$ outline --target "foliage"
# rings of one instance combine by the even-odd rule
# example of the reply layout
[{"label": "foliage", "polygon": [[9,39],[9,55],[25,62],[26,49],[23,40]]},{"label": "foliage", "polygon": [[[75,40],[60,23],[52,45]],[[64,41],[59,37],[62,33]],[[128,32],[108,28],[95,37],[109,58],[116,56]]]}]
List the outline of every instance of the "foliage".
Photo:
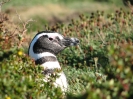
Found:
[{"label": "foliage", "polygon": [[[16,98],[23,99],[27,99],[34,98],[32,99],[40,98],[44,99],[45,98],[49,98],[49,97],[54,99],[61,98],[63,97],[61,92],[60,89],[55,89],[52,84],[53,83],[46,83],[41,80],[43,75],[41,73],[42,69],[40,66],[36,66],[34,63],[34,61],[30,61],[32,60],[27,56],[24,55],[21,50],[17,51],[14,51],[13,54],[8,57],[8,60],[6,57],[0,64],[0,71],[1,69],[0,76],[0,86],[1,90],[0,91],[1,95],[0,98],[2,99],[8,97],[9,97],[12,99],[18,99]],[[55,95],[56,93],[56,97]]]},{"label": "foliage", "polygon": [[[60,99],[64,97],[60,89],[58,88],[54,88],[52,82],[51,83],[47,83],[43,82],[43,78],[44,78],[42,74],[43,69],[39,66],[37,66],[35,65],[33,60],[30,59],[28,55],[25,54],[23,49],[22,46],[25,40],[24,38],[26,33],[27,29],[26,27],[29,21],[22,23],[23,28],[20,29],[21,26],[17,25],[10,21],[10,19],[6,14],[2,13],[0,13],[0,37],[0,90],[0,98],[3,99],[29,99],[33,98],[34,99],[38,98],[41,99],[49,98],[56,99]],[[22,21],[20,17],[19,16],[20,21]],[[54,80],[52,77],[51,80],[53,79]],[[55,95],[56,93],[56,97]]]},{"label": "foliage", "polygon": [[25,41],[27,28],[29,21],[23,23],[19,15],[18,16],[21,22],[22,26],[16,25],[12,22],[11,22],[9,17],[1,12],[0,21],[0,79],[0,89],[1,87],[0,94],[1,92],[0,98],[12,99],[17,98],[27,99],[31,98],[46,99],[58,99],[62,98],[75,99],[131,99],[133,95],[133,85],[132,87],[133,81],[133,55],[132,57],[133,49],[133,12],[132,8],[128,11],[124,11],[123,9],[117,10],[113,13],[106,15],[105,16],[104,11],[99,11],[91,13],[91,15],[85,15],[83,14],[79,16],[79,19],[73,19],[70,24],[66,25],[62,24],[58,24],[54,26],[50,27],[46,24],[45,30],[50,30],[62,33],[65,36],[77,36],[80,40],[80,45],[76,47],[72,47],[65,50],[58,56],[59,61],[64,68],[63,68],[68,80],[69,86],[68,93],[67,91],[66,95],[62,93],[59,88],[54,88],[52,83],[47,83],[42,81],[43,75],[41,74],[42,68],[39,66],[35,66],[34,61],[31,60],[23,50],[22,46],[24,41]]},{"label": "foliage", "polygon": [[[62,62],[62,66],[67,64],[78,69],[74,70],[76,74],[72,75],[72,77],[70,81],[77,78],[76,82],[74,84],[70,84],[70,88],[74,88],[74,85],[81,81],[82,77],[80,76],[86,77],[86,75],[85,70],[83,70],[87,65],[89,67],[85,69],[89,72],[88,73],[88,75],[92,73],[88,71],[91,69],[93,72],[93,76],[95,73],[95,77],[97,77],[97,72],[98,74],[98,78],[93,78],[93,83],[88,80],[92,79],[89,77],[82,81],[87,82],[87,86],[81,83],[82,85],[79,84],[76,86],[80,85],[80,88],[83,86],[85,90],[87,90],[83,96],[79,96],[80,99],[81,98],[83,97],[88,99],[90,98],[95,99],[112,98],[121,99],[126,98],[130,99],[131,98],[133,94],[131,90],[133,89],[131,85],[132,85],[133,81],[132,76],[132,51],[133,45],[132,41],[133,41],[132,35],[133,19],[132,21],[133,15],[133,10],[127,11],[122,10],[124,9],[116,10],[116,11],[117,12],[109,14],[106,16],[103,11],[97,11],[96,13],[92,13],[91,16],[82,15],[81,14],[79,19],[77,20],[72,20],[72,22],[68,26],[64,25],[60,25],[60,24],[51,28],[51,30],[53,30],[58,32],[62,31],[63,35],[79,36],[77,37],[80,38],[80,45],[76,48],[72,48],[68,49],[63,52],[63,56],[59,56],[59,60]],[[77,94],[79,90],[79,92],[83,92],[83,88],[82,90],[77,87]],[[70,98],[78,98],[79,97],[72,96],[73,95],[67,96]],[[78,73],[79,69],[83,69],[82,70],[79,75]],[[95,81],[99,81],[100,79],[100,83],[95,83]],[[96,68],[100,68],[98,69],[100,73],[98,73]],[[104,76],[106,74],[107,78]],[[106,81],[103,79],[106,78]],[[96,69],[92,69],[93,67]],[[61,60],[64,59],[66,60]],[[103,73],[104,75],[101,74]],[[75,92],[74,90],[73,93]]]}]

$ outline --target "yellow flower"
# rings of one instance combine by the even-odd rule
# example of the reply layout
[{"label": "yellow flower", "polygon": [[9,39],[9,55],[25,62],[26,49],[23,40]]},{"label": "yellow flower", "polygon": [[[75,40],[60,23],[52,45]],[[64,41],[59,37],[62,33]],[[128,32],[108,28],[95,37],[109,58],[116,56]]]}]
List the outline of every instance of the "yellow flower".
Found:
[{"label": "yellow flower", "polygon": [[18,51],[18,55],[21,56],[23,55],[23,52],[22,51]]},{"label": "yellow flower", "polygon": [[6,98],[7,99],[11,99],[8,95]]}]

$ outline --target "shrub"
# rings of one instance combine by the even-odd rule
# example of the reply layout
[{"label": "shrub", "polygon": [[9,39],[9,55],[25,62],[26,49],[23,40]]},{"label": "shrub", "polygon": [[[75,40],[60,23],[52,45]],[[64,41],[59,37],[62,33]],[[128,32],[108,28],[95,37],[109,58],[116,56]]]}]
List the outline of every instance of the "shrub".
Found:
[{"label": "shrub", "polygon": [[[27,23],[22,23],[23,28],[20,27],[22,26],[16,25],[10,21],[10,19],[6,14],[2,13],[0,13],[0,56],[0,79],[0,98],[3,99],[32,99],[30,98],[36,99],[41,98],[46,99],[44,98],[60,99],[64,97],[60,89],[58,88],[54,88],[52,84],[52,82],[48,83],[43,82],[43,78],[42,71],[43,70],[40,66],[36,66],[33,60],[31,60],[27,54],[25,54],[24,50],[22,46],[22,45],[26,38],[24,39],[27,29],[26,27],[29,21],[25,22]],[[56,97],[55,95],[56,93]]]},{"label": "shrub", "polygon": [[[72,24],[71,22],[68,26],[62,25],[58,25],[54,27],[52,27],[52,29],[59,32],[59,31],[63,31],[63,35],[67,35],[78,36],[79,39],[80,37],[80,45],[76,48],[70,48],[75,50],[74,52],[70,50],[66,50],[61,54],[65,54],[64,55],[59,57],[59,58],[62,63],[62,65],[66,65],[66,64],[77,68],[78,69],[74,71],[79,71],[77,70],[82,69],[83,70],[79,74],[77,73],[75,74],[80,82],[81,81],[79,76],[84,72],[83,68],[89,67],[88,68],[87,72],[91,69],[95,76],[92,82],[87,80],[92,78],[88,77],[82,81],[88,82],[87,83],[87,85],[80,85],[80,87],[87,88],[85,93],[81,88],[79,92],[84,92],[84,94],[82,95],[76,96],[71,93],[67,96],[72,99],[74,98],[78,99],[82,98],[87,99],[89,98],[94,99],[101,99],[105,98],[106,99],[111,98],[122,99],[124,98],[129,99],[131,98],[133,94],[131,90],[133,89],[131,85],[132,85],[133,81],[132,76],[132,54],[133,42],[132,33],[133,19],[132,21],[133,12],[132,10],[128,11],[125,11],[121,8],[120,10],[116,10],[116,12],[111,14],[106,15],[105,16],[103,11],[97,11],[96,13],[92,13],[91,16],[82,15],[81,14],[79,19],[77,20],[72,20]],[[91,68],[95,67],[94,68],[98,67],[102,67],[99,72],[98,74],[96,69],[96,71]],[[107,76],[106,77],[106,82],[104,79],[105,76],[101,75],[102,73]],[[70,79],[70,81],[72,80],[73,81],[76,77]],[[81,76],[86,77],[86,73]],[[69,86],[73,89],[73,84]],[[88,72],[88,75],[92,73]],[[65,53],[69,52],[69,54]]]}]

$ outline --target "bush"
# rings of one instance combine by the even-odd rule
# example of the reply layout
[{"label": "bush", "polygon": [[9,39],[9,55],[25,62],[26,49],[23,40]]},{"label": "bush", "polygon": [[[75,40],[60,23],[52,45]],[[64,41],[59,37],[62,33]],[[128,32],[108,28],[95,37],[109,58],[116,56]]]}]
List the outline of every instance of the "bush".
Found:
[{"label": "bush", "polygon": [[[22,23],[23,27],[22,29],[21,26],[17,25],[10,21],[10,19],[6,14],[2,13],[0,13],[0,56],[0,90],[0,98],[3,99],[32,99],[30,98],[36,99],[41,98],[46,99],[44,98],[60,99],[64,97],[60,89],[58,88],[54,88],[52,84],[52,82],[48,83],[43,82],[43,78],[42,71],[43,70],[40,66],[36,66],[33,60],[31,60],[27,54],[26,55],[22,46],[26,38],[24,39],[25,34],[27,30],[26,25],[29,23]],[[56,93],[56,97],[55,95]]]},{"label": "bush", "polygon": [[[131,98],[133,94],[131,90],[133,89],[131,85],[132,85],[133,81],[132,76],[132,51],[133,45],[132,41],[133,41],[132,35],[133,31],[132,30],[133,22],[132,18],[133,14],[133,10],[127,11],[125,11],[121,8],[120,10],[116,10],[116,12],[111,14],[106,15],[105,16],[103,11],[97,11],[96,13],[92,13],[91,16],[82,15],[81,14],[79,19],[77,20],[72,20],[72,24],[71,22],[68,26],[62,25],[58,25],[52,28],[54,30],[58,32],[63,30],[63,35],[67,35],[78,36],[79,39],[80,37],[80,45],[76,48],[71,48],[70,49],[63,52],[64,55],[59,57],[59,58],[62,63],[62,65],[66,65],[66,64],[77,68],[75,71],[82,69],[79,74],[75,72],[76,77],[71,75],[74,78],[68,77],[72,79],[68,81],[73,81],[73,79],[77,78],[76,82],[75,82],[69,87],[71,88],[75,87],[72,85],[76,85],[78,80],[80,82],[82,78],[80,75],[81,75],[87,79],[82,80],[87,83],[87,85],[81,84],[83,85],[77,84],[79,85],[81,89],[82,85],[84,87],[81,90],[77,88],[78,91],[76,93],[80,92],[84,93],[83,95],[79,94],[81,95],[76,96],[72,93],[76,91],[71,92],[68,96],[68,97],[73,99],[74,98],[78,99],[82,98],[87,99],[91,98],[92,99],[101,99],[105,98],[105,99],[109,98],[122,99],[124,98],[129,99]],[[88,71],[91,69],[95,76],[93,80],[92,81],[88,80],[91,79],[90,77],[86,78],[86,74],[81,74],[85,72],[84,67],[88,72],[88,76],[92,73]],[[73,51],[71,49],[75,49],[74,53]],[[85,93],[83,90],[84,88],[86,91]],[[106,82],[105,80],[106,77]]]}]

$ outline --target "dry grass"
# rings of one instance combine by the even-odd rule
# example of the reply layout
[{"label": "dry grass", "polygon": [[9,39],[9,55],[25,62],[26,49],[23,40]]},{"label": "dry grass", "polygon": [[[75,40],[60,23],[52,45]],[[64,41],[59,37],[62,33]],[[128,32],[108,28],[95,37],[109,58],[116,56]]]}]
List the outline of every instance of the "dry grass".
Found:
[{"label": "dry grass", "polygon": [[[98,10],[103,10],[101,11],[109,12],[120,8],[115,5],[107,4],[95,2],[75,2],[72,4],[54,4],[52,3],[39,5],[33,6],[35,5],[28,7],[12,7],[8,6],[10,7],[4,11],[9,14],[10,20],[11,20],[17,24],[20,22],[20,21],[16,13],[16,10],[21,17],[21,18],[24,22],[30,19],[32,19],[36,21],[32,23],[32,25],[37,24],[39,25],[40,24],[42,25],[43,24],[38,22],[37,18],[35,19],[33,18],[38,17],[42,19],[47,20],[48,24],[48,25],[52,26],[56,24],[57,23],[61,23],[65,24],[70,23],[71,19],[75,19],[78,18],[79,14],[83,13],[87,13],[89,14]],[[35,35],[38,30],[35,31],[31,31],[33,32],[26,36],[30,40]],[[44,26],[40,27],[42,28]],[[27,43],[26,45],[28,45]]]},{"label": "dry grass", "polygon": [[[34,16],[41,16],[45,18],[43,19],[51,20],[52,18],[52,16],[57,16],[61,18],[64,16],[65,16],[74,12],[74,11],[67,8],[65,6],[53,4],[50,4],[45,6],[39,5],[41,6],[35,6],[28,8],[23,8],[18,10],[17,12],[19,12],[20,16],[25,20],[26,20],[33,17]],[[15,13],[16,14],[15,8],[11,8],[7,10],[8,11],[5,11],[9,13],[10,11],[10,15],[14,21],[18,21],[16,19]]]},{"label": "dry grass", "polygon": [[[106,12],[114,11],[115,10],[120,8],[113,4],[107,4],[95,2],[74,2],[76,3],[66,5],[64,4],[51,4],[53,3],[46,4],[40,5],[42,4],[38,5],[29,7],[23,7],[17,8],[17,12],[19,12],[19,13],[24,20],[28,20],[28,19],[33,17],[35,16],[39,16],[44,17],[45,20],[48,20],[48,22],[52,20],[53,22],[55,17],[62,21],[67,21],[65,20],[71,17],[71,19],[76,17],[80,14],[78,13],[89,13],[99,10],[101,11],[102,10]],[[16,8],[14,7],[9,7],[6,11],[10,16],[13,20],[14,21],[19,21],[17,20],[16,19]]]}]

